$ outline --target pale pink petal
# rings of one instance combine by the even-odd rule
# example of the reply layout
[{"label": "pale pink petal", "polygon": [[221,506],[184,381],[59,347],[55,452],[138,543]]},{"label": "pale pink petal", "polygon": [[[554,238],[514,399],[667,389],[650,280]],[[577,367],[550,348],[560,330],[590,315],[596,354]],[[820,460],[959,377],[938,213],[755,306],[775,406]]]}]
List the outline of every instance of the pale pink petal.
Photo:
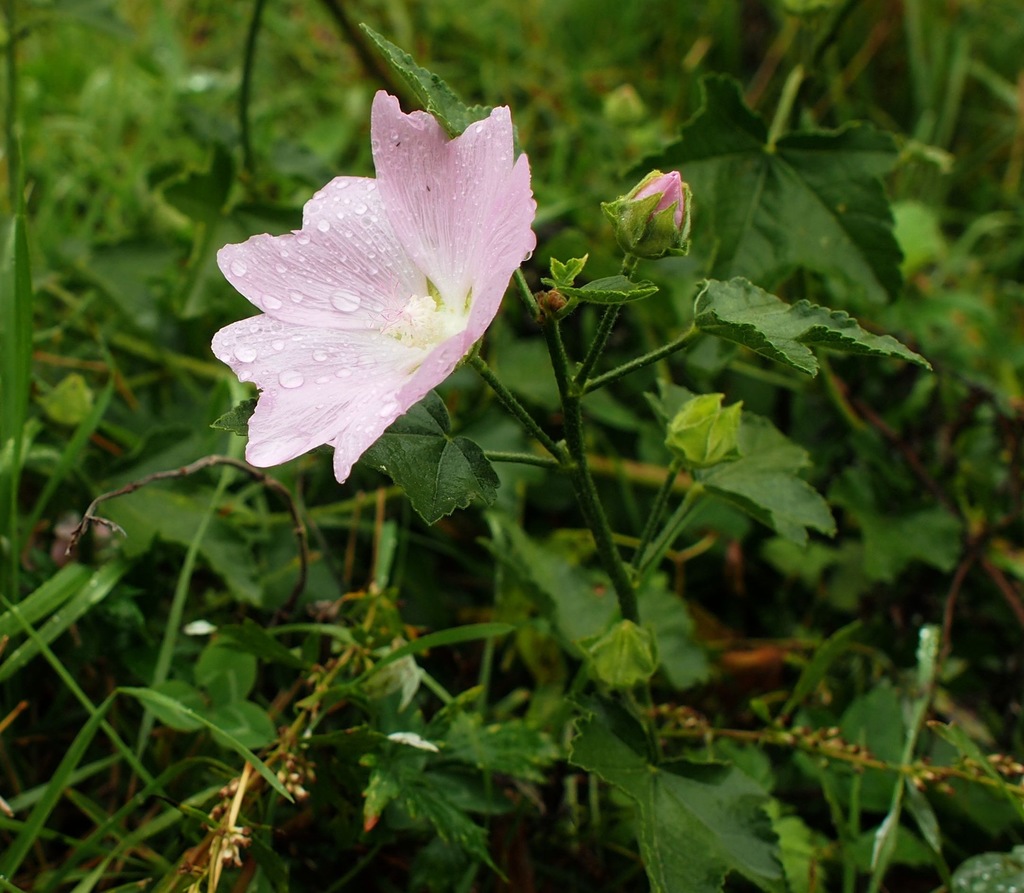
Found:
[{"label": "pale pink petal", "polygon": [[409,347],[380,333],[288,325],[264,314],[231,324],[214,335],[213,352],[232,368],[242,381],[253,381],[262,391],[255,413],[250,420],[246,460],[261,467],[282,463],[322,444],[333,442],[340,449],[335,458],[340,481],[346,478],[355,459],[412,403],[400,407],[396,398],[425,358],[426,350]]},{"label": "pale pink petal", "polygon": [[[402,114],[397,99],[379,91],[373,102],[371,125],[372,142],[378,185],[398,240],[446,301],[459,305],[482,273],[497,266],[507,270],[506,280],[534,246],[535,240],[529,225],[536,207],[530,190],[528,169],[514,177],[512,126],[508,108],[496,108],[487,119],[470,125],[460,137],[450,141],[432,116],[421,112]],[[515,238],[495,241],[496,227]],[[515,221],[508,227],[503,227],[503,215],[510,213]],[[529,222],[521,229],[514,229],[525,220]]]},{"label": "pale pink petal", "polygon": [[425,294],[425,279],[399,245],[384,209],[374,180],[341,177],[331,181],[310,199],[305,208],[302,230],[280,236],[258,235],[243,243],[224,246],[218,253],[218,263],[227,280],[258,308],[275,318],[299,324],[344,329],[379,328],[406,303],[411,294]]}]

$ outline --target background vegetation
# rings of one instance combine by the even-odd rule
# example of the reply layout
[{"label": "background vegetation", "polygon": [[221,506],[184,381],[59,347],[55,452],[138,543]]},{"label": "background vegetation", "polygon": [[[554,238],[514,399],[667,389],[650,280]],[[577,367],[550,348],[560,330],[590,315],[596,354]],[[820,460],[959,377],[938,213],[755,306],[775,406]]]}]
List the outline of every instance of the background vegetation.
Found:
[{"label": "background vegetation", "polygon": [[[1023,566],[1021,531],[1024,106],[1020,0],[642,3],[577,0],[401,3],[6,0],[7,215],[25,211],[6,231],[0,294],[0,532],[3,536],[0,693],[0,889],[36,891],[126,889],[318,890],[681,890],[726,889],[987,891],[1021,880],[1022,862],[993,856],[1021,843]],[[570,747],[592,679],[576,642],[600,631],[608,612],[585,600],[605,591],[567,483],[542,468],[500,464],[497,500],[424,525],[392,482],[365,464],[340,488],[321,452],[259,476],[217,461],[107,502],[98,511],[125,531],[95,526],[69,560],[68,537],[95,496],[209,456],[241,457],[243,440],[211,424],[249,394],[209,352],[211,334],[253,309],[221,278],[213,257],[222,244],[299,227],[302,202],[337,173],[370,175],[369,104],[376,89],[404,90],[355,23],[365,22],[446,80],[467,103],[508,104],[533,171],[539,248],[524,272],[536,289],[551,260],[590,255],[587,276],[613,275],[621,263],[599,204],[625,192],[660,155],[695,185],[694,252],[644,268],[661,294],[630,306],[609,342],[610,366],[685,330],[703,276],[747,275],[782,297],[828,304],[898,337],[932,362],[933,373],[897,361],[824,356],[813,380],[712,338],[587,400],[590,457],[622,548],[636,543],[668,463],[662,426],[643,395],[674,385],[721,392],[767,418],[811,456],[804,476],[831,504],[837,535],[786,538],[722,502],[669,549],[644,615],[657,626],[662,665],[653,685],[660,745],[671,755],[733,763],[732,794],[763,797],[784,875],[767,881],[720,842],[745,822],[691,791],[678,820],[694,848],[715,852],[710,879],[685,880],[685,864],[646,876],[634,836],[644,806]],[[895,141],[864,169],[883,177],[903,258],[899,276],[872,282],[796,262],[730,267],[715,239],[742,176],[702,167],[679,130],[730,84],[776,136],[869,123]],[[543,425],[559,429],[559,398],[535,322],[511,298],[486,339],[485,356]],[[467,367],[439,389],[457,431],[492,451],[528,450],[527,440]],[[565,326],[569,348],[582,354],[599,316],[584,309]],[[879,827],[887,858],[871,860]],[[787,246],[811,236],[786,229]]]}]

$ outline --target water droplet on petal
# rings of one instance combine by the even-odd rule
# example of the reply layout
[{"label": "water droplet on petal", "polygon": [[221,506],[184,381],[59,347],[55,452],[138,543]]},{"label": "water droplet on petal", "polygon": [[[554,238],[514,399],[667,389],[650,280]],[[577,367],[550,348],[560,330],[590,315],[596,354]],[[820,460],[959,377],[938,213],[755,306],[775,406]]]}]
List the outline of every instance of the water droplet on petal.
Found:
[{"label": "water droplet on petal", "polygon": [[327,383],[331,381],[331,376],[327,375],[323,375],[325,376],[320,376],[315,379],[315,383],[322,385]]},{"label": "water droplet on petal", "polygon": [[303,294],[296,290],[290,290],[289,293],[289,298],[295,303],[300,303],[303,299]]},{"label": "water droplet on petal", "polygon": [[238,361],[246,363],[253,362],[257,356],[257,351],[249,345],[239,345],[233,350],[234,355]]},{"label": "water droplet on petal", "polygon": [[330,223],[326,219],[322,219],[318,221],[317,226],[318,230],[325,233],[330,230]]},{"label": "water droplet on petal", "polygon": [[302,232],[298,232],[296,235],[296,242],[300,245],[308,245],[310,242],[310,237],[308,233]]},{"label": "water droplet on petal", "polygon": [[284,349],[285,345],[284,340],[277,339],[272,342],[272,346],[275,351],[279,351]]},{"label": "water droplet on petal", "polygon": [[279,274],[283,274],[287,272],[287,267],[283,264],[277,264],[275,268]]},{"label": "water droplet on petal", "polygon": [[345,368],[336,371],[335,375],[339,378],[345,379],[350,377],[352,373],[350,369]]},{"label": "water droplet on petal", "polygon": [[237,259],[231,262],[230,269],[233,275],[241,277],[241,276],[245,276],[248,271],[245,263]]},{"label": "water droplet on petal", "polygon": [[397,404],[393,402],[389,402],[381,407],[378,413],[379,417],[383,418],[387,418],[393,415],[397,409]]},{"label": "water droplet on petal", "polygon": [[313,351],[313,358],[315,361],[322,362],[328,358],[328,353],[324,350],[318,349]]},{"label": "water droplet on petal", "polygon": [[338,310],[344,312],[352,312],[359,308],[359,300],[347,292],[341,291],[337,291],[332,294],[330,300],[333,307]]},{"label": "water droplet on petal", "polygon": [[263,305],[266,310],[276,310],[281,308],[282,302],[276,297],[268,295],[263,298]]},{"label": "water droplet on petal", "polygon": [[363,203],[359,203],[353,209],[357,215],[362,215],[366,213],[367,209],[367,205]]},{"label": "water droplet on petal", "polygon": [[291,389],[299,387],[304,384],[304,378],[302,374],[293,370],[287,370],[279,374],[278,380],[281,387]]}]

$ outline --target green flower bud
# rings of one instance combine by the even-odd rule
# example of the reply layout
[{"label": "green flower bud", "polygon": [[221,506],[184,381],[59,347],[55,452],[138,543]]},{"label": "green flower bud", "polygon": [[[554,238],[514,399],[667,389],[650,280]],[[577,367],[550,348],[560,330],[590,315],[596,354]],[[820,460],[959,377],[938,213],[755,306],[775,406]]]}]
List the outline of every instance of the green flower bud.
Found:
[{"label": "green flower bud", "polygon": [[739,457],[738,436],[741,420],[742,401],[722,409],[723,394],[716,393],[694,397],[685,403],[669,423],[666,444],[670,450],[682,460],[687,467],[697,469],[709,467]]},{"label": "green flower bud", "polygon": [[655,672],[658,663],[654,638],[649,631],[628,620],[621,620],[605,633],[583,642],[591,671],[595,678],[612,688],[630,688],[649,679]]},{"label": "green flower bud", "polygon": [[624,252],[635,257],[655,259],[668,254],[678,255],[687,253],[689,246],[691,192],[688,185],[682,181],[678,170],[666,174],[659,171],[652,171],[626,195],[612,202],[602,203],[602,209],[613,225],[618,243]]}]

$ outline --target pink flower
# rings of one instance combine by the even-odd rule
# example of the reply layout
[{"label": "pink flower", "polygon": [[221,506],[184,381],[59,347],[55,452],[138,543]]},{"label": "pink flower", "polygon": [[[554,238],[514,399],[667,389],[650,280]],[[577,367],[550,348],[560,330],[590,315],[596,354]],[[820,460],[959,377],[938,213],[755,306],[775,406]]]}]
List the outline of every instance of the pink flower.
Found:
[{"label": "pink flower", "polygon": [[510,111],[502,106],[451,141],[433,117],[423,112],[402,113],[396,98],[379,91],[372,105],[371,142],[377,178],[337,177],[306,203],[301,230],[280,236],[258,235],[241,244],[226,245],[218,254],[218,264],[229,282],[263,313],[222,328],[213,338],[213,352],[244,381],[253,381],[262,391],[250,423],[246,459],[256,467],[282,463],[324,443],[334,445],[334,472],[340,483],[348,477],[355,462],[392,422],[449,375],[494,318],[511,275],[536,245],[531,226],[535,212],[527,157],[514,158]]},{"label": "pink flower", "polygon": [[684,216],[684,210],[687,204],[683,191],[683,183],[679,171],[672,171],[666,174],[658,172],[643,181],[637,189],[630,196],[635,202],[658,194],[660,198],[651,215],[651,217],[672,207],[674,225],[678,230],[682,227]]}]

